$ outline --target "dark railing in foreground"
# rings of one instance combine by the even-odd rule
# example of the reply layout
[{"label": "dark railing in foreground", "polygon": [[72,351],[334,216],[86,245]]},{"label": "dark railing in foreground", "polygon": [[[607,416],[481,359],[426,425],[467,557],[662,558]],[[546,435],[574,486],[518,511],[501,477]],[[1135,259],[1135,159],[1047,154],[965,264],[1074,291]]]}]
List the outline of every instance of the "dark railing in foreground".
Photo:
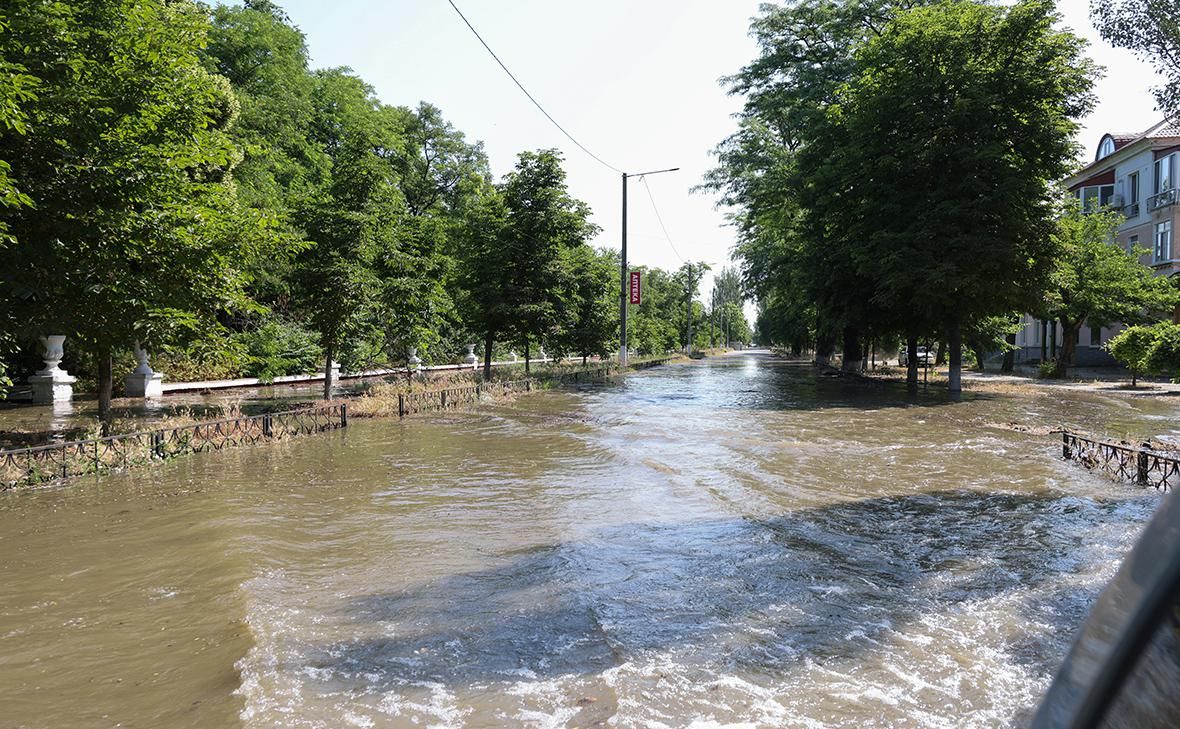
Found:
[{"label": "dark railing in foreground", "polygon": [[0,452],[0,488],[34,485],[54,480],[118,469],[167,459],[183,454],[217,450],[347,427],[347,404],[339,404],[191,424],[177,427],[138,432],[93,439],[72,441]]},{"label": "dark railing in foreground", "polygon": [[1067,460],[1073,460],[1092,470],[1101,470],[1114,478],[1165,491],[1169,491],[1180,484],[1180,457],[1152,449],[1149,444],[1139,447],[1124,443],[1113,443],[1092,439],[1067,431],[1062,431],[1062,455]]}]

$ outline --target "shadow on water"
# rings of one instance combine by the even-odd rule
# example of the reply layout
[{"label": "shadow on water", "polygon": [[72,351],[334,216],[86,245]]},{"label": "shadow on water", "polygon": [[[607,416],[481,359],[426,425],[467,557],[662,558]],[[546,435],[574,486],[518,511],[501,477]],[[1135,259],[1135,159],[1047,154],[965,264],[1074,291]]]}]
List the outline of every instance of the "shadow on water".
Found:
[{"label": "shadow on water", "polygon": [[[360,596],[342,604],[343,620],[356,626],[355,638],[307,647],[308,666],[347,684],[383,689],[415,682],[439,682],[455,688],[499,681],[600,673],[622,663],[671,653],[678,662],[734,667],[764,675],[786,675],[813,662],[852,660],[888,645],[894,632],[935,613],[971,612],[970,605],[1011,598],[1027,620],[1058,625],[1056,640],[1066,641],[1097,588],[1081,587],[1064,591],[1052,584],[1084,562],[1089,529],[1108,520],[1121,502],[1099,502],[1049,495],[994,494],[963,490],[861,500],[797,511],[769,520],[742,519],[630,524],[599,531],[585,541],[556,544],[506,556],[502,564],[437,580],[412,589]],[[1009,646],[1017,661],[1048,672],[1064,648],[1013,636]]]}]

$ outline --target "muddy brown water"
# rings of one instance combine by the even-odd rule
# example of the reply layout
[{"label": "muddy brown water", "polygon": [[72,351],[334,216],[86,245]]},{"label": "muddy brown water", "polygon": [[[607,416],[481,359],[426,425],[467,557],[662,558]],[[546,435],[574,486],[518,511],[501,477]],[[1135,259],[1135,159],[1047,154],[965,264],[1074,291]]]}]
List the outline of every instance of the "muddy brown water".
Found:
[{"label": "muddy brown water", "polygon": [[990,427],[992,423],[1074,426],[1123,438],[1169,435],[1179,405],[1173,400],[1084,393],[970,395],[957,405],[932,392],[912,399],[899,389],[817,380],[811,369],[754,352],[650,370],[619,383],[542,393],[481,411],[407,420],[356,421],[345,431],[264,446],[184,458],[153,468],[77,481],[63,489],[0,495],[0,727],[683,727],[1001,727],[1018,725],[1035,704],[1087,608],[1160,500],[1159,494],[1111,482],[1061,462],[1054,439]]}]

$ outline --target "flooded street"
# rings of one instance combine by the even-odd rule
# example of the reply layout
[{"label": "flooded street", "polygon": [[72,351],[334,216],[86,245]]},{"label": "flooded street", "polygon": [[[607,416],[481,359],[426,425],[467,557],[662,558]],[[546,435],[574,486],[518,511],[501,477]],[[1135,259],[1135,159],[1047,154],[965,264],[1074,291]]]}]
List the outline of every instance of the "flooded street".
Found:
[{"label": "flooded street", "polygon": [[137,727],[563,727],[1008,727],[1031,711],[1094,597],[1161,497],[1063,464],[1054,437],[1014,432],[994,425],[1071,426],[1119,438],[1170,434],[1178,406],[1167,399],[1091,393],[976,394],[955,405],[934,391],[910,400],[901,388],[817,380],[812,368],[753,353],[653,369],[611,384],[537,394],[480,411],[406,420],[354,421],[347,430],[265,446],[183,458],[156,468],[78,481],[65,489],[0,495],[0,728]]}]

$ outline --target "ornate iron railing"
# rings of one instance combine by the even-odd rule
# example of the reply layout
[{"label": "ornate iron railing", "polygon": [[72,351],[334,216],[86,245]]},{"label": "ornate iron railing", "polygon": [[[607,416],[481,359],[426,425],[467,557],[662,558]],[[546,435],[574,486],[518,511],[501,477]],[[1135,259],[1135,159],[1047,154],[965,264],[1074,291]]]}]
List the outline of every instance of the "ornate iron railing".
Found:
[{"label": "ornate iron railing", "polygon": [[0,488],[34,485],[82,475],[131,467],[190,453],[218,450],[339,428],[347,426],[347,404],[339,404],[192,424],[183,426],[19,449],[0,451]]},{"label": "ornate iron railing", "polygon": [[1135,483],[1145,487],[1150,486],[1163,491],[1169,491],[1180,484],[1180,457],[1155,450],[1148,444],[1138,447],[1123,443],[1113,443],[1092,439],[1067,431],[1062,431],[1062,454],[1064,459],[1077,461],[1090,470],[1101,470],[1114,478]]},{"label": "ornate iron railing", "polygon": [[1160,208],[1171,205],[1176,204],[1178,197],[1178,191],[1175,187],[1161,192],[1155,195],[1148,197],[1146,203],[1148,211],[1153,211]]}]

